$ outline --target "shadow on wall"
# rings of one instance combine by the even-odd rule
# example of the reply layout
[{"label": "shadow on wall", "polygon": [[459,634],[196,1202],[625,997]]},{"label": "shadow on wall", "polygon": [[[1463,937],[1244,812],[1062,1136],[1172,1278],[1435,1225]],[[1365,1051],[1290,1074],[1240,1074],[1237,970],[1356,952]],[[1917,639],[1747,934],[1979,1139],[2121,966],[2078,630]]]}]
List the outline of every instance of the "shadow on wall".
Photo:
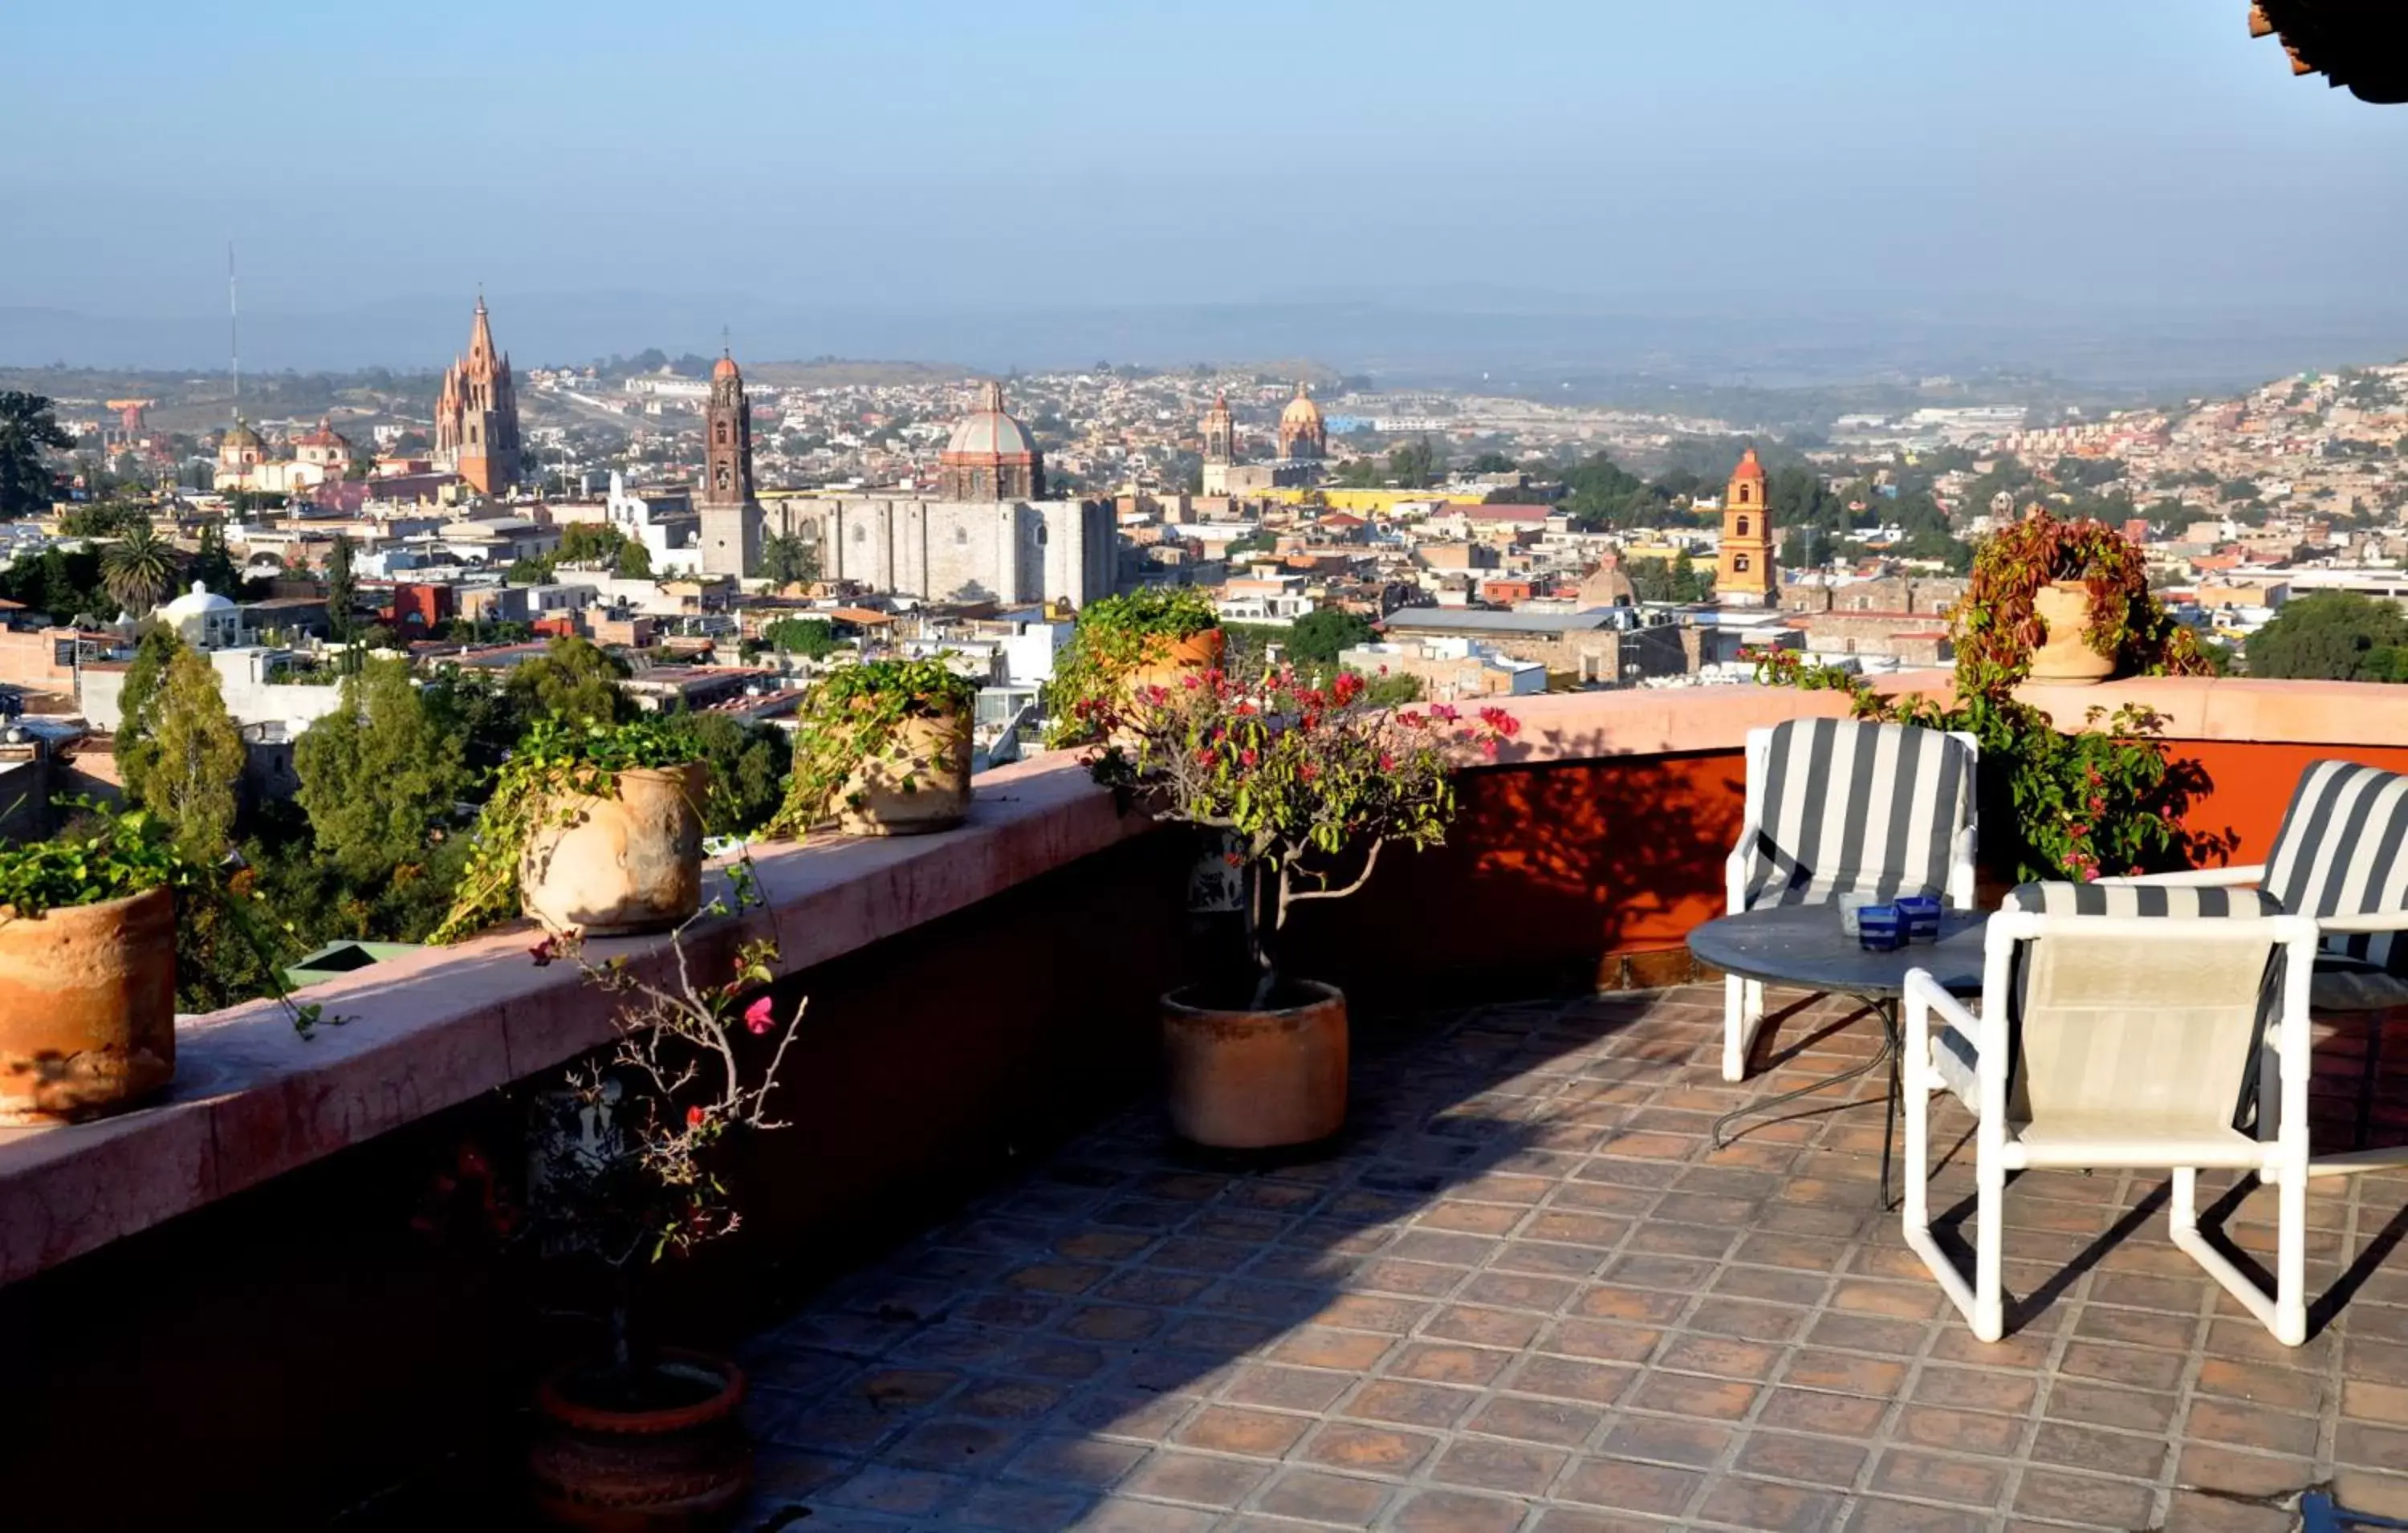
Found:
[{"label": "shadow on wall", "polygon": [[[1670,952],[1678,978],[1687,977],[1683,943],[1689,929],[1724,912],[1723,863],[1739,838],[1744,805],[1744,764],[1739,751],[1642,756],[1611,754],[1600,740],[1573,746],[1598,758],[1468,771],[1458,781],[1460,811],[1443,845],[1417,853],[1387,854],[1374,881],[1354,898],[1300,906],[1294,923],[1298,971],[1339,983],[1362,1010],[1412,1010],[1442,997],[1562,996],[1618,985],[1623,954]],[[1641,970],[1632,980],[1657,982]]]}]

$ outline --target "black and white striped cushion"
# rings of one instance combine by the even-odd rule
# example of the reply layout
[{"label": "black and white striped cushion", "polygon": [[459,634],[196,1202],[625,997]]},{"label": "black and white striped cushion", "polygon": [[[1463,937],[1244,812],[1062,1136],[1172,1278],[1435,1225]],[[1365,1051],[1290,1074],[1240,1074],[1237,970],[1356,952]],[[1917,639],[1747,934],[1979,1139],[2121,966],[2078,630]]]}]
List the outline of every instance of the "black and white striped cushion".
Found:
[{"label": "black and white striped cushion", "polygon": [[2008,893],[2002,905],[2004,910],[2062,915],[2195,918],[2261,918],[2285,913],[2281,902],[2262,891],[2243,887],[2188,887],[2159,885],[2042,882],[2018,885]]},{"label": "black and white striped cushion", "polygon": [[[2312,762],[2299,783],[2270,853],[2263,887],[2291,912],[2321,918],[2408,910],[2408,776],[2344,761]],[[2329,934],[2321,943],[2325,952],[2366,964],[2394,976],[2408,976],[2408,940],[2387,934]]]},{"label": "black and white striped cushion", "polygon": [[1893,724],[1818,719],[1788,721],[1774,728],[1766,766],[1760,824],[1746,886],[1750,907],[1828,903],[1841,893],[1863,892],[1884,898],[1906,893],[1941,896],[1946,889],[1952,847],[1972,812],[1974,760],[1965,744],[1940,731]]}]

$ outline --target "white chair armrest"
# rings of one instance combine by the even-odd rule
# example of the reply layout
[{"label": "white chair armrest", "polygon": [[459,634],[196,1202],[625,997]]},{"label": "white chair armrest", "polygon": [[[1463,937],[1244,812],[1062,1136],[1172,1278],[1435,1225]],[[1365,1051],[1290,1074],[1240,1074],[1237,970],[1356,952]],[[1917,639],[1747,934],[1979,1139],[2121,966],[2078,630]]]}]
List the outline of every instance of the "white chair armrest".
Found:
[{"label": "white chair armrest", "polygon": [[2349,915],[2342,915],[2315,918],[2320,933],[2334,935],[2377,934],[2408,930],[2408,910]]},{"label": "white chair armrest", "polygon": [[2231,887],[2258,884],[2263,881],[2265,865],[2245,865],[2227,867],[2188,870],[2151,875],[2109,877],[2095,881],[2101,886]]},{"label": "white chair armrest", "polygon": [[1725,868],[1727,913],[1737,914],[1747,909],[1745,891],[1752,860],[1751,852],[1761,834],[1760,823],[1751,820],[1742,826],[1736,845],[1726,860]]},{"label": "white chair armrest", "polygon": [[[1912,1060],[1928,1064],[1937,1080],[1970,1107],[1978,1101],[1980,1018],[1970,1007],[1938,984],[1928,969],[1911,969],[1905,977],[1903,992],[1908,1018],[1926,1018],[1921,1033],[1910,1033],[1903,1041]],[[1955,1033],[1978,1053],[1971,1066],[1946,1045],[1942,1036]],[[1929,1019],[1936,1017],[1942,1026],[1936,1034],[1930,1027]]]},{"label": "white chair armrest", "polygon": [[1973,910],[1977,903],[1976,888],[1978,825],[1970,823],[1957,832],[1952,850],[1945,900],[1952,907],[1962,910]]}]

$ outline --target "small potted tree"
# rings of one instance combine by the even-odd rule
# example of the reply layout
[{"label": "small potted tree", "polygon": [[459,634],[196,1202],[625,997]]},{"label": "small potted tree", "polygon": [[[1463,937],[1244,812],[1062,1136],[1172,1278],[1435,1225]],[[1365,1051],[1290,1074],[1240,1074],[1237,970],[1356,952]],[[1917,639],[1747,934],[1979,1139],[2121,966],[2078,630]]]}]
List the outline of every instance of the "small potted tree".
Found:
[{"label": "small potted tree", "polygon": [[86,829],[43,842],[0,849],[0,1122],[93,1117],[134,1107],[167,1086],[175,1071],[175,889],[192,881],[165,825],[153,814],[138,811],[98,815]]},{"label": "small potted tree", "polygon": [[1176,684],[1182,676],[1220,666],[1226,640],[1211,594],[1196,587],[1155,587],[1096,600],[1079,614],[1070,642],[1055,660],[1054,676],[1044,690],[1050,745],[1058,748],[1088,744],[1101,737],[1096,721],[1101,710],[1125,703],[1137,687]]},{"label": "small potted tree", "polygon": [[1346,1115],[1348,1034],[1344,997],[1336,988],[1291,973],[1281,945],[1291,911],[1303,901],[1344,897],[1365,886],[1390,844],[1420,849],[1440,841],[1455,807],[1451,774],[1474,744],[1492,752],[1519,726],[1503,709],[1484,709],[1475,725],[1447,708],[1393,712],[1369,704],[1363,677],[1341,671],[1326,689],[1310,686],[1293,668],[1279,668],[1255,684],[1240,684],[1218,669],[1182,675],[1174,684],[1150,683],[1096,715],[1111,740],[1090,758],[1096,781],[1125,791],[1158,818],[1209,832],[1243,918],[1249,961],[1243,973],[1216,976],[1163,998],[1163,1028],[1170,1122],[1182,1139],[1212,1148],[1250,1151],[1308,1144],[1337,1133]]},{"label": "small potted tree", "polygon": [[545,938],[532,950],[537,963],[574,961],[591,983],[621,997],[617,1042],[603,1060],[571,1071],[567,1090],[544,1098],[522,1220],[489,1196],[501,1226],[527,1239],[540,1256],[587,1266],[607,1279],[607,1347],[598,1354],[550,1372],[539,1384],[529,1466],[536,1510],[552,1525],[591,1529],[680,1528],[707,1526],[739,1504],[750,1483],[751,1447],[739,1416],[747,1379],[732,1360],[656,1343],[638,1315],[642,1274],[664,1257],[685,1254],[737,1229],[740,1220],[720,1169],[742,1139],[782,1127],[767,1105],[805,1010],[801,1001],[781,1010],[768,993],[781,956],[774,935],[740,941],[723,978],[698,973],[685,940],[693,923],[760,904],[749,861],[729,868],[732,888],[671,930],[669,975],[648,979],[623,959],[590,962],[575,934]]},{"label": "small potted tree", "polygon": [[1990,534],[1978,547],[1966,594],[1951,622],[1960,677],[1979,678],[1978,690],[1994,691],[2027,680],[2042,684],[2093,685],[2123,671],[2199,672],[2208,668],[2189,630],[2175,622],[2148,590],[2145,563],[2138,548],[2117,529],[2091,519],[2061,520],[2036,505],[2024,517]]},{"label": "small potted tree", "polygon": [[847,835],[913,835],[951,829],[965,820],[971,796],[972,718],[977,687],[939,657],[869,661],[838,669],[815,686],[800,709],[787,795],[770,828],[773,832],[798,836],[829,824]]},{"label": "small potted tree", "polygon": [[624,723],[539,721],[496,773],[494,790],[480,813],[476,842],[452,909],[431,939],[448,943],[523,912],[552,929],[604,936],[665,930],[692,916],[700,904],[703,826],[710,774],[685,723],[676,716],[645,715]]}]

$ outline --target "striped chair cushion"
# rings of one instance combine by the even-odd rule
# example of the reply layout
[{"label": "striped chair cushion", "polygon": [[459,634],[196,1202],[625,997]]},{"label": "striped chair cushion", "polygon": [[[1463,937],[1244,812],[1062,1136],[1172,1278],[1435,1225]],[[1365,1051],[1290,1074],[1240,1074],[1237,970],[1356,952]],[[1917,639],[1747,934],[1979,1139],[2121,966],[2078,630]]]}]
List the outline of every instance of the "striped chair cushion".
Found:
[{"label": "striped chair cushion", "polygon": [[1746,885],[1748,907],[1828,903],[1841,893],[1942,895],[1946,888],[1953,841],[1972,816],[1973,752],[1944,732],[1893,724],[1819,719],[1789,721],[1775,727],[1765,765],[1760,824]]},{"label": "striped chair cushion", "polygon": [[[2347,761],[2314,762],[2302,775],[2272,845],[2262,887],[2289,911],[2320,918],[2408,910],[2408,777]],[[2323,938],[2323,951],[2354,963],[2335,967],[2408,977],[2408,941],[2394,934],[2335,935]]]},{"label": "striped chair cushion", "polygon": [[[2285,913],[2279,901],[2256,889],[2048,882],[2018,885],[2002,901],[2002,910],[2066,916],[2152,917],[2188,920],[2257,920]],[[1933,1063],[1951,1091],[1970,1106],[1978,1100],[1975,1042],[1951,1026],[1941,1031]],[[2025,943],[2019,943],[2012,983],[2009,1032],[2011,1056],[2020,1053]],[[2279,1008],[2280,953],[2275,953],[2258,996],[2260,1037]],[[2015,1067],[2010,1063],[2011,1094]],[[2235,1110],[2245,1113],[2246,1098]]]}]

